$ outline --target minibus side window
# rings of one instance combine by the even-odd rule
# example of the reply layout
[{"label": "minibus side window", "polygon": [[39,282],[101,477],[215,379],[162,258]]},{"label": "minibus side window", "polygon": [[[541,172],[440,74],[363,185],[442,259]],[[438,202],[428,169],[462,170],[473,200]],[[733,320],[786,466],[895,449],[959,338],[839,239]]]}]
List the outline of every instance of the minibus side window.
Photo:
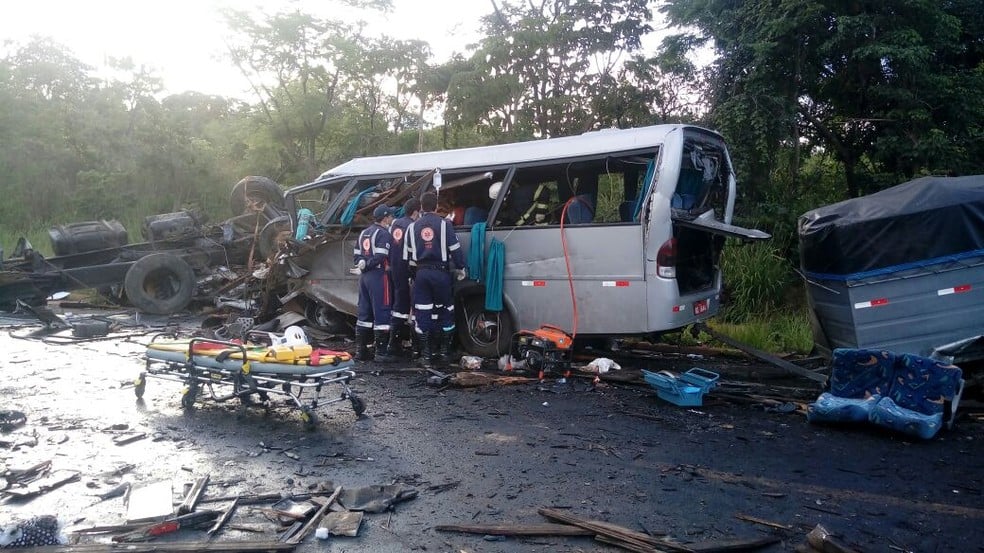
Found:
[{"label": "minibus side window", "polygon": [[637,223],[637,204],[645,175],[654,155],[613,156],[517,168],[502,206],[496,216],[497,227],[558,225],[564,215],[564,225],[603,225]]}]

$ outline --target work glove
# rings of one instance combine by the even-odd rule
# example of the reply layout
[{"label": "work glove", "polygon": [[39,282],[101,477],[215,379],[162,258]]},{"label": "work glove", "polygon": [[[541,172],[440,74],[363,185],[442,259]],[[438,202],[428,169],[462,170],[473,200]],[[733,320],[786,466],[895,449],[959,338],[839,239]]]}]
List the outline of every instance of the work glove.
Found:
[{"label": "work glove", "polygon": [[355,275],[360,275],[364,270],[366,266],[366,260],[361,260],[348,272]]},{"label": "work glove", "polygon": [[455,272],[455,276],[458,281],[464,280],[465,279],[467,275],[466,270],[462,268],[463,269],[457,269]]}]

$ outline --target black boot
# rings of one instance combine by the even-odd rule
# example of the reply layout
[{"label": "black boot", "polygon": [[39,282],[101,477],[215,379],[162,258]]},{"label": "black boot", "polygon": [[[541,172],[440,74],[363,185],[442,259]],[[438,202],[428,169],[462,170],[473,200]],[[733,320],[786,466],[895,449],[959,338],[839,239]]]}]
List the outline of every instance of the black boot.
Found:
[{"label": "black boot", "polygon": [[374,330],[375,340],[375,351],[374,360],[379,363],[392,363],[398,361],[397,358],[390,354],[389,350],[391,338],[391,333],[387,330]]},{"label": "black boot", "polygon": [[355,337],[357,349],[355,357],[356,361],[368,362],[373,360],[373,354],[369,349],[369,345],[371,342],[373,337],[371,329],[364,327],[356,326],[355,333]]},{"label": "black boot", "polygon": [[411,346],[411,350],[409,355],[412,360],[420,357],[422,348],[421,343],[421,334],[417,332],[414,324],[407,324],[405,328],[406,329]]},{"label": "black boot", "polygon": [[446,365],[451,362],[452,353],[451,348],[454,336],[454,331],[443,330],[437,333],[437,349],[435,357],[435,363],[439,365]]},{"label": "black boot", "polygon": [[398,319],[394,319],[392,323],[388,348],[388,353],[392,356],[398,358],[407,358],[408,356],[403,344],[403,330],[407,327],[406,323]]},{"label": "black boot", "polygon": [[433,342],[431,333],[424,332],[424,333],[419,334],[419,338],[421,347],[420,352],[420,362],[422,367],[428,369],[433,367],[434,360],[433,357]]}]

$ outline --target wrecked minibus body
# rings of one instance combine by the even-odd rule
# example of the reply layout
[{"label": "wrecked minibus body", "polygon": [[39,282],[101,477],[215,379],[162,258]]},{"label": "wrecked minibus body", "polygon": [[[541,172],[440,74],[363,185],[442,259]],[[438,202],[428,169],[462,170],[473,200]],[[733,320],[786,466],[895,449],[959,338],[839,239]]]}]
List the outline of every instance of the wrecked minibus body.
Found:
[{"label": "wrecked minibus body", "polygon": [[452,218],[467,259],[474,245],[486,250],[473,258],[495,266],[488,253],[493,242],[502,246],[501,311],[486,308],[486,285],[499,289],[497,278],[487,282],[488,271],[470,267],[470,278],[456,284],[455,301],[458,338],[466,351],[488,356],[504,353],[515,330],[551,324],[576,332],[578,336],[644,335],[677,329],[712,316],[718,311],[722,284],[719,260],[726,235],[752,240],[769,238],[767,233],[731,225],[736,193],[734,170],[723,138],[715,132],[688,125],[664,125],[633,129],[595,131],[576,136],[474,148],[355,159],[324,172],[318,181],[287,190],[286,202],[294,230],[298,227],[298,209],[311,209],[313,234],[284,264],[289,278],[286,299],[301,295],[314,299],[321,308],[351,315],[357,311],[358,277],[350,273],[355,240],[376,204],[399,206],[408,198],[439,186],[440,212]]}]

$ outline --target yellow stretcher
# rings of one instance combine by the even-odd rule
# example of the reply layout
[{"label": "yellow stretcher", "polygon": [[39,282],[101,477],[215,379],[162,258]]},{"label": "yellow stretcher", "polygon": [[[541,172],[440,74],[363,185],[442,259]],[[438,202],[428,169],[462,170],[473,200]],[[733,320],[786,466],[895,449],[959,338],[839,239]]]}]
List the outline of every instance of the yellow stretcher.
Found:
[{"label": "yellow stretcher", "polygon": [[[284,396],[288,402],[300,410],[302,420],[309,426],[316,424],[315,409],[325,405],[348,400],[358,417],[365,411],[365,403],[354,394],[348,385],[355,374],[351,357],[348,353],[313,348],[309,345],[289,346],[268,346],[230,342],[201,338],[185,340],[160,340],[156,336],[147,346],[145,355],[146,366],[135,382],[135,393],[138,399],[144,396],[147,377],[185,383],[181,404],[186,409],[191,409],[204,388],[208,394],[202,398],[221,402],[237,398],[245,405],[253,404],[255,396],[265,403],[272,396]],[[333,397],[327,395],[328,388],[335,383],[341,387],[341,393]]]}]

